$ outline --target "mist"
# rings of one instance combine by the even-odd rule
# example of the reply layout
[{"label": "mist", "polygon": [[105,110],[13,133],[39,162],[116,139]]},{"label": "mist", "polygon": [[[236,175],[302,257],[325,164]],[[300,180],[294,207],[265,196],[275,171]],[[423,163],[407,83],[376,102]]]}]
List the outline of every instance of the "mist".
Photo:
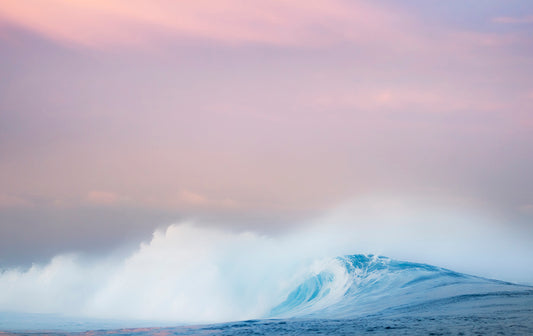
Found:
[{"label": "mist", "polygon": [[56,313],[69,316],[181,322],[186,323],[238,320],[264,317],[278,304],[305,278],[330,266],[335,257],[350,254],[377,254],[403,260],[427,263],[474,275],[524,283],[533,284],[532,249],[528,239],[476,211],[455,210],[419,200],[388,197],[369,197],[348,202],[318,216],[304,225],[290,227],[282,232],[267,234],[250,231],[229,230],[200,222],[182,221],[155,231],[152,237],[131,250],[117,250],[106,255],[68,254],[57,255],[47,263],[35,264],[29,268],[5,268],[0,274],[0,311],[35,313]]}]

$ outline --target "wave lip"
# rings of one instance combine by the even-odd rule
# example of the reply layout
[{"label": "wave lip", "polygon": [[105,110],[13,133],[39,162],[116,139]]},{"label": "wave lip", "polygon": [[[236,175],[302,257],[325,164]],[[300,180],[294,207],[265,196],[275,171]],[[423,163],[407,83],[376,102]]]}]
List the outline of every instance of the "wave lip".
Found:
[{"label": "wave lip", "polygon": [[412,307],[448,302],[453,298],[465,301],[469,298],[494,293],[506,293],[530,291],[531,287],[473,276],[430,265],[395,260],[386,257],[371,255],[351,255],[336,258],[326,265],[318,272],[310,276],[292,291],[283,302],[272,309],[269,317],[278,318],[301,317],[328,318],[347,318],[387,312],[396,312]]}]

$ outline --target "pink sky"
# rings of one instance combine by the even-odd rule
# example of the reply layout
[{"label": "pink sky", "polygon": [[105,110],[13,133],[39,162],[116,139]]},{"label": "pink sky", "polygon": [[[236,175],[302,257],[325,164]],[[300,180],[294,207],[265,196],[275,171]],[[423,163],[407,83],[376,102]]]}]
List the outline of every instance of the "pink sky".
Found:
[{"label": "pink sky", "polygon": [[533,200],[533,109],[533,60],[532,25],[533,5],[524,0],[515,5],[491,0],[487,5],[451,1],[439,9],[420,0],[410,3],[359,1],[139,1],[4,0],[0,9],[0,213],[0,220],[18,223],[17,211],[41,213],[44,227],[56,219],[49,216],[89,209],[96,214],[135,209],[152,213],[267,218],[276,220],[309,215],[354,198],[376,193],[421,194],[456,204],[465,202],[486,209],[494,209],[526,221],[531,220]]},{"label": "pink sky", "polygon": [[3,4],[2,17],[8,22],[34,30],[54,40],[67,44],[71,43],[96,48],[119,46],[142,46],[157,43],[153,40],[165,40],[177,38],[205,39],[234,45],[252,43],[286,46],[313,46],[328,45],[345,41],[371,41],[380,37],[387,37],[395,31],[391,27],[405,24],[405,17],[394,15],[387,10],[361,1],[315,1],[311,3],[304,1],[256,1],[252,3],[240,0],[208,1],[74,1],[57,0],[49,1],[36,0],[24,2],[8,0]]}]

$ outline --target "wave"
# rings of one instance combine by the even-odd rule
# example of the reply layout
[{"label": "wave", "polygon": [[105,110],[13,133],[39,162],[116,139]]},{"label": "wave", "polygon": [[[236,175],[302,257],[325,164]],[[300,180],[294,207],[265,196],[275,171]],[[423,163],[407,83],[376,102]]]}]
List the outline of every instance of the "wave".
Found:
[{"label": "wave", "polygon": [[[364,239],[361,228],[350,231],[322,223],[320,227],[275,237],[251,233],[238,233],[184,223],[170,226],[165,230],[155,232],[151,241],[141,244],[133,253],[89,259],[75,255],[63,255],[55,257],[47,265],[34,265],[27,270],[13,269],[0,270],[0,312],[55,314],[78,319],[115,319],[135,321],[152,321],[151,324],[204,323],[269,318],[293,318],[305,317],[336,318],[358,316],[411,307],[437,300],[469,295],[529,290],[531,288],[467,275],[428,265],[399,261],[375,255],[346,255],[355,249],[365,249],[356,243]],[[2,313],[0,313],[0,329],[10,327],[1,323]]]},{"label": "wave", "polygon": [[359,254],[335,258],[328,263],[319,273],[310,276],[295,288],[282,303],[273,308],[270,313],[270,317],[283,317],[350,318],[408,308],[455,298],[464,298],[494,294],[522,292],[530,295],[533,287],[525,286],[463,274],[431,265],[394,260],[381,256]]},{"label": "wave", "polygon": [[[268,312],[242,324],[228,323],[204,327],[231,331],[237,327],[262,327],[261,320],[272,320],[281,323],[298,323],[294,321],[344,320],[351,321],[355,318],[365,318],[357,321],[377,321],[381,318],[404,318],[413,313],[417,320],[424,318],[434,321],[435,317],[452,316],[466,317],[481,313],[485,316],[493,316],[520,319],[529,323],[530,309],[533,299],[533,287],[520,285],[463,274],[446,269],[425,264],[400,261],[381,256],[357,254],[329,259],[314,263],[306,277],[293,288],[285,298]],[[147,320],[118,320],[87,318],[82,319],[48,314],[28,314],[0,313],[0,330],[37,330],[50,329],[72,331],[80,331],[87,330],[168,326],[170,322]],[[324,322],[319,326],[327,329],[328,323]],[[270,334],[278,334],[281,329],[277,329]]]}]

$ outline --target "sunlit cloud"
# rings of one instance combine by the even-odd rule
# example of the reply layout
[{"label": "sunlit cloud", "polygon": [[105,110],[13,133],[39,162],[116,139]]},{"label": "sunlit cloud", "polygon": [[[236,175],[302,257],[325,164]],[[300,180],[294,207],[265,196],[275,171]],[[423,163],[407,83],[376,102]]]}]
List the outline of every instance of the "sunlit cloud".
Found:
[{"label": "sunlit cloud", "polygon": [[98,205],[112,205],[116,204],[122,200],[124,200],[124,198],[119,196],[115,193],[107,191],[96,190],[94,191],[90,191],[87,196],[87,201],[90,203]]},{"label": "sunlit cloud", "polygon": [[[188,208],[192,207],[195,208],[218,209],[223,209],[227,208],[232,209],[237,208],[241,205],[237,201],[227,198],[220,199],[209,197],[189,190],[183,189],[178,194],[177,201],[174,205],[179,208]],[[160,204],[164,206],[169,201],[165,202],[164,199]]]},{"label": "sunlit cloud", "polygon": [[110,1],[94,1],[36,0],[24,2],[9,0],[4,2],[0,11],[0,19],[40,33],[50,38],[65,43],[70,43],[99,48],[103,46],[124,45],[130,46],[150,44],[159,39],[184,40],[196,38],[233,44],[249,43],[275,45],[299,45],[313,46],[345,41],[373,42],[396,30],[388,28],[399,24],[401,20],[384,10],[360,1],[347,1],[341,0],[308,2],[299,0],[289,1],[254,1],[228,0],[213,2],[204,0],[198,1],[126,1],[122,0]]},{"label": "sunlit cloud", "polygon": [[478,110],[492,111],[504,108],[509,107],[508,103],[493,98],[483,97],[482,93],[472,92],[462,92],[459,90],[440,90],[437,88],[411,88],[403,86],[404,87],[394,87],[379,89],[367,89],[355,88],[351,90],[341,90],[333,92],[326,92],[317,95],[309,101],[314,102],[316,107],[325,108],[351,108],[363,111],[374,111],[389,112],[392,110],[402,110],[410,109],[411,112],[423,112],[428,114],[447,113],[453,113],[459,110],[479,111]]}]

